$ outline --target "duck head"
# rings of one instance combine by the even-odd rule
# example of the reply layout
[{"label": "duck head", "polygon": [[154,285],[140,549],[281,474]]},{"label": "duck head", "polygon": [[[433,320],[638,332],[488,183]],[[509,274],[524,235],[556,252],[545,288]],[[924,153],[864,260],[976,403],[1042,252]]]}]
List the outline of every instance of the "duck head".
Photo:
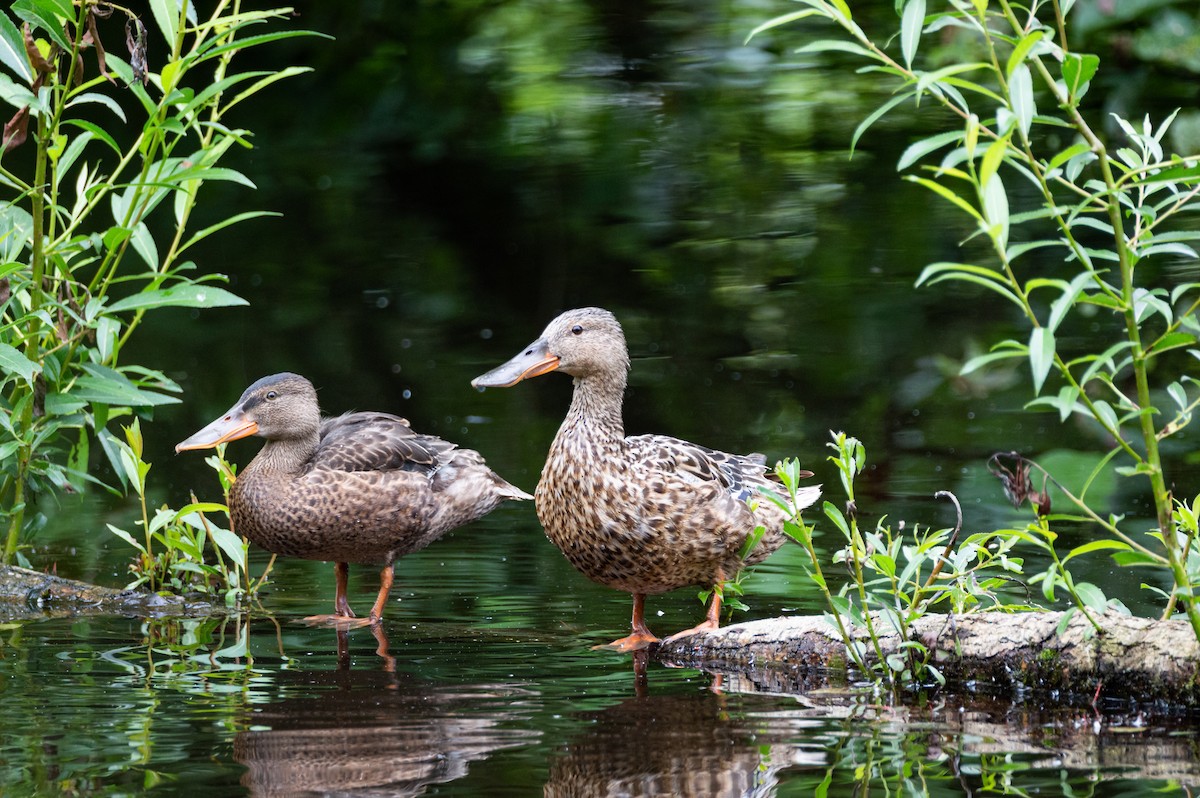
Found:
[{"label": "duck head", "polygon": [[211,448],[223,443],[253,435],[272,441],[299,440],[316,437],[319,431],[320,417],[316,392],[312,384],[302,376],[290,373],[280,373],[260,379],[247,388],[234,406],[221,416],[176,446],[175,451]]},{"label": "duck head", "polygon": [[550,322],[539,338],[506,363],[472,380],[472,386],[480,389],[491,387],[509,387],[523,380],[557,370],[581,379],[600,374],[614,375],[622,381],[629,368],[629,355],[621,326],[612,313],[600,308],[582,308],[564,312]]}]

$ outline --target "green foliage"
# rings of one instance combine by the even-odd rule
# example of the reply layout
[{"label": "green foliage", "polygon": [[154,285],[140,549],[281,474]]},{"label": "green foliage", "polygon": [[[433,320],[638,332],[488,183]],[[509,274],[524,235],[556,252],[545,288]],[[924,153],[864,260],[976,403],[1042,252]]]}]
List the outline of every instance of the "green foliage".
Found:
[{"label": "green foliage", "polygon": [[[146,501],[146,477],[152,467],[142,459],[143,443],[139,422],[135,419],[132,425],[124,428],[126,440],[116,443],[121,476],[140,498],[142,539],[110,523],[108,529],[137,550],[138,556],[129,567],[135,578],[127,587],[146,585],[152,590],[169,590],[175,593],[198,593],[220,597],[231,607],[242,597],[253,597],[266,579],[270,564],[256,582],[251,578],[248,565],[249,541],[212,521],[208,514],[218,513],[229,519],[227,504],[197,502],[194,496],[189,504],[177,510],[163,506],[150,515]],[[224,459],[224,445],[204,461],[216,471],[226,496],[234,478],[234,468]]]},{"label": "green foliage", "polygon": [[[942,681],[942,676],[930,661],[932,653],[911,634],[912,623],[930,611],[942,610],[957,614],[992,609],[1012,609],[999,592],[1022,573],[1023,559],[1010,555],[1020,537],[1001,532],[972,534],[960,542],[961,517],[958,529],[931,530],[915,525],[910,533],[902,523],[894,527],[882,516],[873,530],[860,529],[854,487],[856,478],[866,467],[866,449],[860,441],[841,432],[832,434],[830,461],[836,465],[847,500],[845,512],[827,500],[823,505],[823,512],[845,542],[832,559],[849,573],[849,579],[835,594],[827,581],[813,539],[813,528],[794,516],[785,530],[810,556],[805,570],[826,596],[828,621],[838,630],[857,669],[895,687]],[[794,494],[800,484],[796,461],[786,461],[775,467],[789,494]],[[889,633],[899,638],[898,653],[885,654],[881,639]]]},{"label": "green foliage", "polygon": [[[806,49],[839,49],[866,58],[869,71],[892,83],[896,94],[854,132],[854,144],[876,120],[911,100],[918,109],[942,108],[955,125],[910,145],[899,161],[899,169],[919,169],[906,177],[958,208],[973,228],[968,237],[971,262],[931,264],[916,284],[964,283],[1003,298],[1027,323],[1028,337],[1001,341],[963,366],[964,374],[1000,361],[1018,359],[1028,363],[1033,393],[1029,408],[1056,412],[1062,422],[1079,421],[1116,445],[1092,476],[1107,468],[1152,496],[1158,527],[1132,532],[1121,517],[1105,518],[1082,497],[1067,493],[1079,516],[1050,516],[1039,506],[1038,519],[1020,534],[1051,553],[1055,564],[1040,580],[1048,598],[1058,586],[1069,589],[1078,609],[1096,612],[1108,604],[1098,587],[1072,583],[1065,562],[1089,551],[1110,551],[1165,568],[1174,584],[1164,611],[1168,616],[1179,603],[1200,638],[1200,613],[1186,550],[1175,533],[1174,503],[1159,446],[1185,429],[1200,401],[1200,382],[1188,374],[1200,357],[1200,282],[1171,283],[1165,264],[1198,258],[1192,245],[1200,236],[1189,219],[1200,207],[1200,157],[1168,153],[1163,138],[1174,119],[1132,121],[1112,115],[1121,135],[1110,144],[1086,117],[1083,102],[1101,65],[1097,55],[1072,52],[1066,31],[1073,0],[1053,0],[1020,7],[1006,0],[951,0],[929,10],[924,0],[901,3],[899,36],[889,40],[866,33],[842,0],[799,0],[806,9],[763,24],[761,31],[801,18],[825,18],[850,38],[810,43]],[[1111,538],[1103,545],[1057,560],[1050,524],[1070,520],[1096,522]],[[921,46],[953,36],[970,57],[925,69]]]},{"label": "green foliage", "polygon": [[[187,256],[194,245],[230,225],[266,214],[242,212],[196,230],[191,218],[203,186],[219,180],[254,186],[243,174],[220,164],[232,147],[249,147],[249,132],[226,124],[227,111],[276,81],[306,70],[232,72],[233,58],[242,50],[305,33],[296,31],[253,33],[269,21],[289,16],[290,9],[243,12],[239,2],[218,2],[207,19],[198,18],[193,4],[161,1],[150,4],[161,39],[153,42],[143,23],[124,7],[91,0],[22,0],[0,17],[0,98],[16,109],[4,130],[4,157],[0,169],[0,299],[0,504],[8,525],[0,560],[10,562],[35,523],[27,509],[36,496],[54,489],[80,490],[96,479],[88,473],[92,445],[95,441],[127,486],[142,490],[145,473],[132,472],[120,459],[128,452],[107,428],[113,419],[150,414],[157,405],[175,402],[179,387],[162,372],[122,360],[122,351],[148,311],[164,308],[207,308],[245,302],[212,282],[217,275],[199,276]],[[102,42],[126,41],[127,62]],[[144,531],[164,528],[156,518]],[[155,72],[148,54],[161,58]]]}]

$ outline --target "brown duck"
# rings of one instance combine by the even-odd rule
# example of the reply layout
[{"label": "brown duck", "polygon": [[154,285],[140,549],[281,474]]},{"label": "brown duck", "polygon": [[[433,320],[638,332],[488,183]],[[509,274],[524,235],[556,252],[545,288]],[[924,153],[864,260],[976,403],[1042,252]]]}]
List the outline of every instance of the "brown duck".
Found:
[{"label": "brown duck", "polygon": [[[636,650],[658,640],[644,623],[644,597],[691,585],[714,587],[735,576],[743,566],[762,561],[786,541],[783,525],[788,514],[761,493],[762,489],[785,493],[773,474],[766,472],[764,455],[733,455],[662,435],[624,436],[622,405],[630,362],[623,331],[613,314],[597,307],[565,311],[548,325],[540,337],[507,363],[473,380],[476,388],[508,386],[558,369],[575,378],[571,406],[552,444],[535,495],[537,513],[548,537],[575,567],[592,581],[633,594],[632,634],[609,645],[619,650]],[[705,621],[675,637],[718,628],[721,600],[716,589]],[[743,562],[740,550],[758,525],[764,528],[762,539]],[[799,490],[797,511],[812,504],[821,493],[817,486]]]},{"label": "brown duck", "polygon": [[356,617],[346,598],[348,563],[382,563],[381,586],[367,622],[379,622],[393,581],[393,563],[397,558],[423,548],[452,529],[484,516],[504,500],[533,498],[493,473],[478,453],[433,436],[414,432],[406,419],[380,412],[357,412],[322,419],[314,386],[299,374],[283,373],[262,378],[251,385],[229,411],[175,447],[177,451],[206,448],[255,434],[267,442],[240,474],[229,491],[229,505],[234,530],[262,548],[283,556],[336,562],[335,615],[312,620],[350,621]]}]

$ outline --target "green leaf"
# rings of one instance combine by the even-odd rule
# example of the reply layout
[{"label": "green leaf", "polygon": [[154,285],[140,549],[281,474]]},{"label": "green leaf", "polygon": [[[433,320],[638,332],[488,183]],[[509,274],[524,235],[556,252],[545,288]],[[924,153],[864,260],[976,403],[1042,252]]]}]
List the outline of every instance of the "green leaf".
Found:
[{"label": "green leaf", "polygon": [[1168,393],[1181,411],[1186,412],[1189,404],[1185,389],[1179,382],[1172,382],[1166,389]]},{"label": "green leaf", "polygon": [[837,10],[843,18],[845,22],[852,22],[852,15],[850,9],[844,0],[828,0],[826,1]]},{"label": "green leaf", "polygon": [[122,151],[113,138],[104,130],[94,123],[83,120],[66,119],[63,123],[76,126],[91,133],[98,139],[105,143],[118,155],[122,155]]},{"label": "green leaf", "polygon": [[293,66],[271,73],[255,82],[237,94],[223,106],[222,113],[226,112],[244,100],[256,94],[273,83],[295,76],[314,71],[309,67],[297,67]]},{"label": "green leaf", "polygon": [[1112,555],[1113,561],[1118,565],[1123,567],[1128,566],[1133,566],[1150,565],[1157,566],[1162,564],[1161,558],[1156,558],[1152,555],[1137,551],[1129,551],[1127,552],[1117,552]]},{"label": "green leaf", "polygon": [[133,248],[152,271],[159,271],[159,256],[156,244],[145,223],[140,221],[133,231],[130,242]]},{"label": "green leaf", "polygon": [[1122,541],[1110,539],[1095,540],[1072,549],[1061,561],[1065,565],[1071,558],[1097,551],[1111,550],[1124,551],[1132,551],[1131,547]]},{"label": "green leaf", "polygon": [[1148,355],[1161,353],[1168,350],[1183,347],[1190,346],[1197,343],[1197,337],[1191,334],[1182,332],[1174,332],[1165,335],[1158,339],[1147,351]]},{"label": "green leaf", "polygon": [[908,0],[903,11],[901,23],[901,48],[906,67],[911,68],[913,60],[918,49],[921,34],[926,12],[926,0]]},{"label": "green leaf", "polygon": [[74,414],[85,408],[87,404],[84,400],[75,399],[67,395],[54,392],[49,392],[45,398],[44,409],[48,416],[61,416]]},{"label": "green leaf", "polygon": [[1147,463],[1143,462],[1139,462],[1136,466],[1128,467],[1119,467],[1114,470],[1121,476],[1153,476],[1155,473],[1155,469]]},{"label": "green leaf", "polygon": [[75,96],[68,102],[66,107],[70,108],[79,105],[89,103],[95,103],[103,105],[110,110],[123,122],[127,122],[125,112],[118,103],[112,98],[106,95],[95,92],[85,92]]},{"label": "green leaf", "polygon": [[983,217],[987,224],[986,232],[995,242],[997,249],[1006,250],[1009,232],[1009,207],[1007,195],[1003,182],[999,174],[994,174],[988,182],[982,186],[980,193]]},{"label": "green leaf", "polygon": [[850,158],[853,156],[858,141],[865,131],[888,112],[902,102],[914,96],[914,92],[905,92],[890,99],[873,112],[858,125],[852,136],[850,146]]},{"label": "green leaf", "polygon": [[845,535],[849,535],[849,527],[845,518],[839,509],[830,502],[826,501],[823,504],[823,510],[825,514],[839,529]]},{"label": "green leaf", "polygon": [[931,285],[948,280],[954,280],[975,283],[995,292],[1012,302],[1019,308],[1024,310],[1024,305],[1014,292],[1005,285],[1003,276],[987,268],[964,264],[938,263],[925,267],[915,284],[918,288],[924,283]]},{"label": "green leaf", "polygon": [[916,88],[917,93],[923,93],[929,90],[929,87],[947,77],[981,69],[989,69],[991,65],[981,62],[970,62],[972,63],[954,64],[932,72],[920,73]]},{"label": "green leaf", "polygon": [[227,558],[235,563],[241,571],[245,571],[247,565],[246,548],[240,536],[232,532],[216,526],[209,526],[208,530],[213,541]]},{"label": "green leaf", "polygon": [[162,307],[182,307],[205,308],[247,305],[246,301],[224,289],[203,283],[188,283],[164,289],[147,290],[118,301],[107,307],[105,312],[112,314],[132,310]]},{"label": "green leaf", "polygon": [[1106,607],[1107,600],[1102,590],[1093,584],[1086,582],[1082,582],[1074,584],[1074,592],[1084,604],[1087,608],[1097,612],[1103,612]]},{"label": "green leaf", "polygon": [[136,386],[126,378],[114,372],[115,377],[103,373],[96,367],[90,367],[94,373],[78,376],[69,392],[71,398],[88,402],[119,406],[140,407],[179,403],[178,398],[143,390]]},{"label": "green leaf", "polygon": [[222,38],[226,43],[204,51],[202,56],[196,59],[192,64],[193,68],[200,63],[231,51],[243,51],[251,47],[290,38],[315,36],[332,40],[333,37],[312,31],[304,30],[287,30],[264,34],[243,38]]},{"label": "green leaf", "polygon": [[1018,121],[1023,136],[1028,137],[1033,118],[1036,114],[1036,104],[1033,92],[1032,77],[1028,66],[1023,63],[1018,65],[1013,74],[1009,83],[1009,92],[1011,100],[1011,108]]},{"label": "green leaf", "polygon": [[110,523],[106,525],[110,531],[131,545],[139,551],[145,554],[145,547],[124,530],[120,529]]},{"label": "green leaf", "polygon": [[1098,55],[1066,53],[1062,65],[1062,72],[1069,98],[1076,103],[1086,92],[1088,84],[1097,71],[1100,63]]},{"label": "green leaf", "polygon": [[932,180],[915,176],[906,176],[905,179],[923,186],[953,203],[977,220],[982,222],[983,218],[978,211],[965,200],[950,189]]},{"label": "green leaf", "polygon": [[1159,254],[1171,254],[1180,256],[1191,259],[1196,259],[1200,257],[1194,249],[1182,243],[1174,242],[1168,242],[1166,243],[1154,243],[1147,247],[1138,250],[1138,256],[1143,258]]},{"label": "green leaf", "polygon": [[997,171],[1007,151],[1011,133],[1006,133],[989,145],[981,161],[979,172],[979,183],[981,187],[985,187]]},{"label": "green leaf", "polygon": [[237,183],[252,188],[256,188],[255,184],[241,173],[235,170],[226,168],[198,166],[171,174],[166,182],[173,185],[178,185],[191,180],[228,181]]},{"label": "green leaf", "polygon": [[[1070,622],[1077,613],[1077,608],[1073,606],[1064,612],[1056,628],[1055,632],[1056,636],[1062,636],[1068,628]],[[1053,601],[1052,595],[1049,600]]]},{"label": "green leaf", "polygon": [[1035,327],[1032,332],[1029,345],[1029,355],[1035,390],[1035,394],[1039,393],[1054,363],[1055,349],[1055,340],[1054,333],[1045,327]]},{"label": "green leaf", "polygon": [[181,0],[150,0],[153,15],[166,42],[168,51],[173,51],[178,35],[179,14]]},{"label": "green leaf", "polygon": [[46,36],[66,52],[70,52],[72,48],[70,42],[64,37],[60,15],[64,19],[73,18],[73,14],[61,14],[61,8],[51,0],[18,0],[12,4],[12,12],[21,19],[29,23],[32,27],[40,29]]},{"label": "green leaf", "polygon": [[765,31],[811,16],[821,13],[815,9],[804,9],[799,11],[793,12],[776,17],[765,22],[754,28],[747,36],[743,43],[748,43],[753,37]]},{"label": "green leaf", "polygon": [[[1010,245],[1006,252],[1006,256],[1009,261],[1014,261],[1019,257],[1029,252],[1037,249],[1049,247],[1066,246],[1065,242],[1061,240],[1040,240],[1036,241],[1026,241]],[[1010,221],[1014,224],[1018,224],[1018,220],[1015,214]]]},{"label": "green leaf", "polygon": [[1115,434],[1120,428],[1120,423],[1116,412],[1108,402],[1104,400],[1097,399],[1092,402],[1093,411],[1097,420],[1109,430]]},{"label": "green leaf", "polygon": [[277,212],[259,211],[251,211],[235,215],[203,229],[194,234],[188,241],[181,246],[178,252],[182,253],[195,244],[212,234],[240,222],[256,218],[273,217],[278,217],[283,215]]},{"label": "green leaf", "polygon": [[1145,184],[1166,181],[1184,181],[1191,182],[1200,177],[1200,165],[1189,166],[1187,165],[1179,165],[1170,167],[1145,176],[1141,182]]},{"label": "green leaf", "polygon": [[1069,160],[1081,154],[1091,152],[1091,147],[1087,143],[1079,142],[1060,152],[1051,159],[1047,165],[1048,171],[1057,168]]},{"label": "green leaf", "polygon": [[878,56],[866,48],[852,42],[837,40],[818,40],[796,49],[796,54],[816,53],[830,51],[837,51],[855,54],[878,60]]},{"label": "green leaf", "polygon": [[959,372],[960,376],[964,376],[977,370],[983,366],[999,360],[1024,357],[1028,354],[1026,348],[1023,347],[1019,350],[1008,350],[990,353],[974,357],[968,360],[961,368]]},{"label": "green leaf", "polygon": [[0,72],[0,99],[19,110],[28,107],[38,108],[40,104],[36,96],[25,86],[14,81],[6,74]]},{"label": "green leaf", "polygon": [[949,144],[960,141],[963,137],[963,131],[953,130],[919,140],[910,145],[901,156],[896,167],[897,171],[902,171],[926,155]]},{"label": "green leaf", "polygon": [[32,84],[33,78],[32,72],[24,46],[23,35],[7,14],[0,11],[0,61],[12,71],[27,84]]},{"label": "green leaf", "polygon": [[32,385],[34,375],[42,370],[40,366],[28,358],[19,350],[8,344],[0,343],[0,368],[3,372],[20,375],[27,384]]},{"label": "green leaf", "polygon": [[1034,30],[1022,38],[1014,48],[1007,62],[1006,69],[1006,74],[1010,81],[1016,67],[1022,65],[1026,57],[1034,45],[1038,43],[1043,37],[1045,33],[1044,29],[1039,28]]},{"label": "green leaf", "polygon": [[[1064,285],[1062,295],[1051,304],[1051,313],[1047,326],[1052,332],[1056,332],[1066,314],[1074,306],[1077,299],[1087,286],[1093,282],[1091,272],[1080,272],[1069,284]],[[1027,288],[1027,293],[1031,292],[1032,288]]]}]

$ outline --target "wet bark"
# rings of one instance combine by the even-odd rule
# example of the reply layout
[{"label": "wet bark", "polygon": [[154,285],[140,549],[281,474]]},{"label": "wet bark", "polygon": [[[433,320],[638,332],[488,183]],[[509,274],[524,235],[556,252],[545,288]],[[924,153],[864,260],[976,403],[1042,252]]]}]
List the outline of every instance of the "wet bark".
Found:
[{"label": "wet bark", "polygon": [[[1088,699],[1097,695],[1192,706],[1200,705],[1200,646],[1186,621],[1162,621],[1109,614],[1100,617],[1103,634],[1094,634],[1086,620],[1077,614],[1060,636],[1056,631],[1063,614],[1055,612],[1029,612],[1012,614],[984,613],[961,616],[928,615],[913,624],[913,637],[933,652],[933,663],[955,686]],[[847,660],[845,648],[836,630],[820,617],[788,617],[740,624],[662,644],[654,656],[667,663],[742,674],[786,692],[813,690],[833,677],[845,679]],[[881,638],[883,656],[901,652],[899,635],[889,634]]]},{"label": "wet bark", "polygon": [[219,607],[209,602],[162,595],[142,590],[118,590],[13,566],[0,566],[0,619],[8,621],[77,615],[114,614],[142,616],[205,615],[220,611]]}]

